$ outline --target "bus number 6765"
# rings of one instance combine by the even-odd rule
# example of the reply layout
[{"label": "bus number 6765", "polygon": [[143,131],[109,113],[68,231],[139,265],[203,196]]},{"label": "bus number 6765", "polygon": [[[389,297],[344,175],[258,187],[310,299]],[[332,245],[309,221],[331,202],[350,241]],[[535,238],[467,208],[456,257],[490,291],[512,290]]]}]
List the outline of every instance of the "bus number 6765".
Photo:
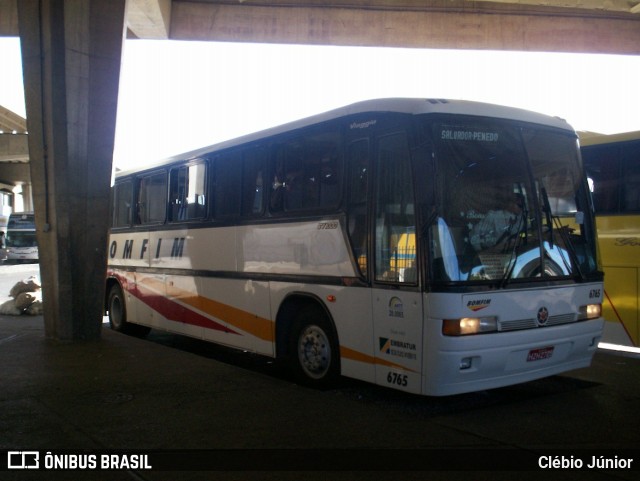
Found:
[{"label": "bus number 6765", "polygon": [[387,376],[387,382],[390,384],[395,384],[399,386],[403,386],[404,387],[408,385],[408,376],[405,374],[399,374],[395,372],[389,372]]}]

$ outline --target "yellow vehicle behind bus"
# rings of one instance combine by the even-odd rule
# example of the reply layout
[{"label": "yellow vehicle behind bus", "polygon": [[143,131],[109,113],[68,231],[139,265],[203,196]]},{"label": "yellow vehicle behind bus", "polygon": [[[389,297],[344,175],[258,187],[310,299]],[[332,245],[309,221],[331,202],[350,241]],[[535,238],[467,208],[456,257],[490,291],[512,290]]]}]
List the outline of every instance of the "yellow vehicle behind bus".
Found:
[{"label": "yellow vehicle behind bus", "polygon": [[611,135],[581,135],[581,150],[591,189],[596,213],[598,237],[602,263],[605,274],[605,289],[604,316],[607,321],[605,329],[604,340],[613,343],[638,346],[640,342],[640,312],[639,305],[640,283],[640,131]]}]

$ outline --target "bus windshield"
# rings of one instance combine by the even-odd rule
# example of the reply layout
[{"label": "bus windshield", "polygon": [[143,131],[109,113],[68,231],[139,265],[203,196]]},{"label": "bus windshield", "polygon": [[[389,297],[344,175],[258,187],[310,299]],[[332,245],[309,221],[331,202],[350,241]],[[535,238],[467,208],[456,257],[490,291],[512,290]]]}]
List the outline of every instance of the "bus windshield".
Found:
[{"label": "bus windshield", "polygon": [[9,231],[6,237],[6,246],[18,248],[19,247],[37,247],[36,232],[34,231]]},{"label": "bus windshield", "polygon": [[596,271],[594,230],[590,222],[591,207],[583,179],[576,140],[573,136],[555,131],[491,120],[458,118],[455,122],[439,122],[431,125],[435,145],[436,173],[435,180],[436,206],[430,229],[430,277],[435,282],[473,282],[505,285],[513,280],[585,277]]}]

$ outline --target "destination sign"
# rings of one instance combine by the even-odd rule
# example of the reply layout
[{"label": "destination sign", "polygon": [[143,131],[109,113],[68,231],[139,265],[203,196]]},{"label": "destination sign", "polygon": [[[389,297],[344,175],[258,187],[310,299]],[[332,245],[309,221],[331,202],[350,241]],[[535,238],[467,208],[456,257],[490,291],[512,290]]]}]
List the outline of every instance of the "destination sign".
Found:
[{"label": "destination sign", "polygon": [[497,142],[499,139],[499,134],[495,132],[462,130],[446,129],[441,129],[441,139],[444,140],[469,141],[482,142]]}]

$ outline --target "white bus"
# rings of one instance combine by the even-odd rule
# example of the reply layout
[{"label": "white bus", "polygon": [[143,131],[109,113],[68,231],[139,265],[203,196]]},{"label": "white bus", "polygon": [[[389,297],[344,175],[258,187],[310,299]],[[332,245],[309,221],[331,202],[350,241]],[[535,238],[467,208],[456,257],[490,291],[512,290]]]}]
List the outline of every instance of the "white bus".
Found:
[{"label": "white bus", "polygon": [[562,120],[516,109],[470,102],[421,99],[387,99],[362,102],[252,135],[180,155],[143,170],[118,173],[113,190],[113,225],[110,239],[106,304],[111,326],[116,330],[141,334],[153,327],[285,360],[300,381],[323,386],[342,375],[413,393],[444,395],[488,389],[528,381],[589,365],[602,333],[603,275],[598,267],[594,216],[574,130]]},{"label": "white bus", "polygon": [[37,262],[39,258],[38,248],[36,236],[35,219],[33,212],[23,212],[21,213],[13,213],[9,217],[5,239],[5,262]]}]

